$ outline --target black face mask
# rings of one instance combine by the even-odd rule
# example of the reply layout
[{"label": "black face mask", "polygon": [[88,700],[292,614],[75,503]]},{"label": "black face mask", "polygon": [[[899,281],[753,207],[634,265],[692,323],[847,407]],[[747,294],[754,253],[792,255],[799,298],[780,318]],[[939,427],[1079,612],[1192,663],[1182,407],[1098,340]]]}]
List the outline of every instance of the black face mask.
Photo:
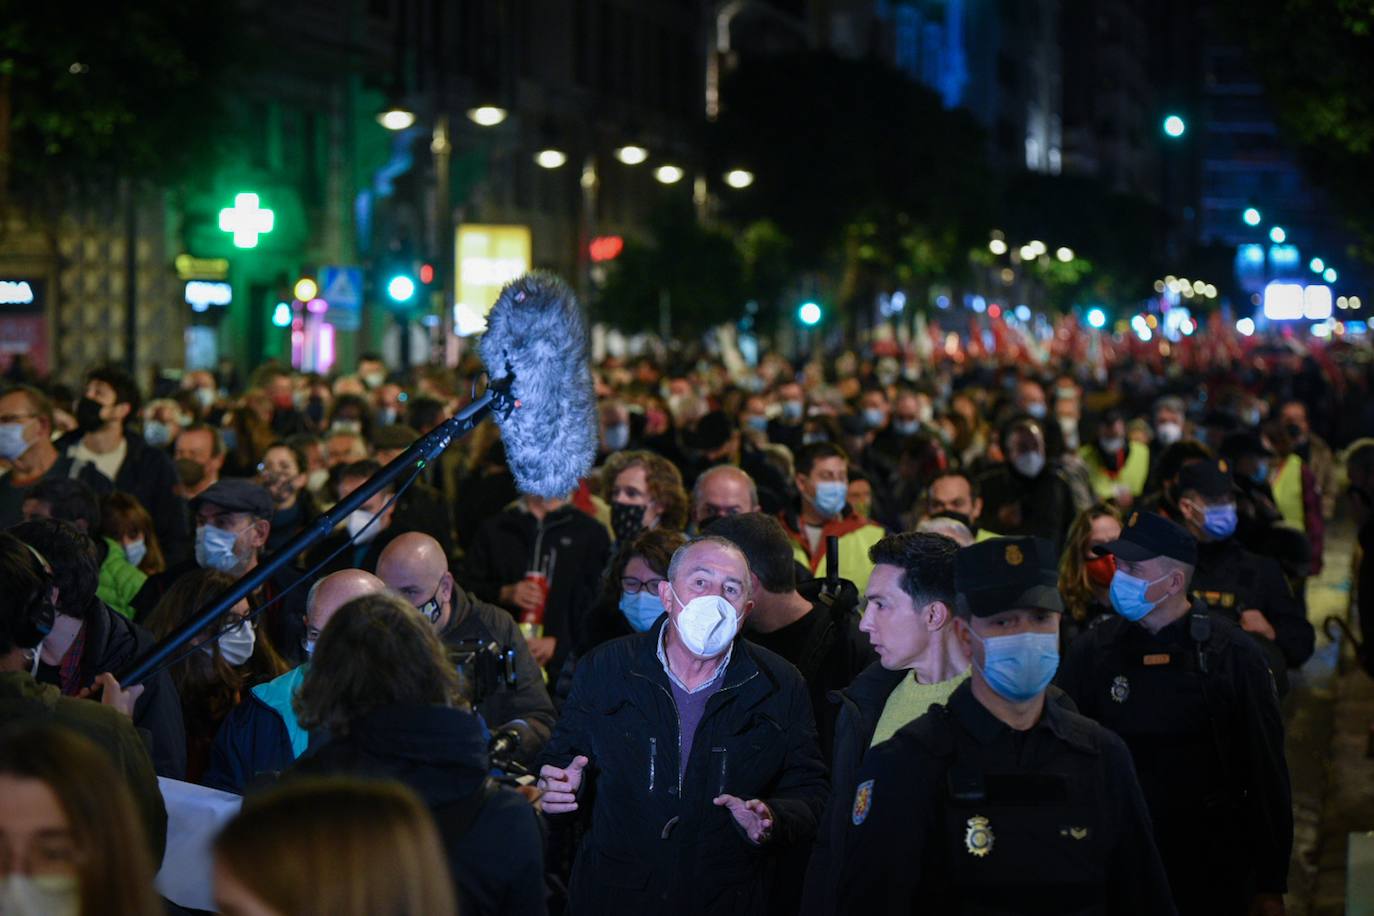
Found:
[{"label": "black face mask", "polygon": [[76,403],[75,416],[79,430],[84,433],[93,432],[103,427],[104,423],[101,414],[103,407],[100,403],[88,397],[83,397]]},{"label": "black face mask", "polygon": [[611,506],[611,514],[612,526],[617,542],[624,542],[632,538],[644,530],[644,518],[646,506],[613,502]]},{"label": "black face mask", "polygon": [[177,458],[174,463],[181,483],[187,487],[195,487],[205,479],[205,470],[204,466],[193,460],[185,458]]}]

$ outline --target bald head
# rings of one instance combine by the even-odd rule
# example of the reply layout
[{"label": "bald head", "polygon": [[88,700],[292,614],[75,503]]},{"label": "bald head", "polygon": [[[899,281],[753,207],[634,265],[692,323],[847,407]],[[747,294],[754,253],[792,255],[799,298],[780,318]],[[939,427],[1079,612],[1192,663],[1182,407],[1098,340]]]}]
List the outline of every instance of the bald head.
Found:
[{"label": "bald head", "polygon": [[306,604],[307,640],[312,642],[318,638],[330,619],[339,608],[353,599],[386,590],[385,583],[379,578],[363,570],[351,568],[332,573],[316,581],[309,591]]},{"label": "bald head", "polygon": [[453,578],[448,568],[447,556],[438,541],[430,535],[418,532],[409,532],[396,538],[382,551],[377,564],[377,574],[386,586],[420,608],[433,600],[439,603],[432,616],[438,629],[442,630],[447,623],[453,587]]},{"label": "bald head", "polygon": [[715,518],[757,511],[759,507],[756,485],[750,476],[739,468],[729,465],[721,465],[709,469],[699,477],[693,489],[693,519],[699,524]]}]

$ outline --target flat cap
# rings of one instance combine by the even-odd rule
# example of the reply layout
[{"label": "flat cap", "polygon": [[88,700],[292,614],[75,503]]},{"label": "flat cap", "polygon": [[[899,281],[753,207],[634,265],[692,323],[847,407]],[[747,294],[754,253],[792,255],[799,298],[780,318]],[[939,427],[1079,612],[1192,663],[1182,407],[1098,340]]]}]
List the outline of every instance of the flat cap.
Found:
[{"label": "flat cap", "polygon": [[258,518],[270,520],[273,514],[273,502],[267,490],[247,478],[226,478],[217,481],[191,501],[191,508],[194,512],[202,504],[210,504],[229,511],[248,513]]}]

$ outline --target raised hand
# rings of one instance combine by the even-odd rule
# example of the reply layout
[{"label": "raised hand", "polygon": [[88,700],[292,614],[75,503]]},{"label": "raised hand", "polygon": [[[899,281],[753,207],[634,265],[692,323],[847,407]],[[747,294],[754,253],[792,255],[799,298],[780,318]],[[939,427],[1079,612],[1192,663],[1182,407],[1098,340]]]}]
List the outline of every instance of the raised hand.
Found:
[{"label": "raised hand", "polygon": [[773,826],[773,815],[765,803],[756,799],[745,801],[735,796],[726,794],[716,797],[712,802],[717,806],[726,807],[752,843],[760,845],[770,837]]}]

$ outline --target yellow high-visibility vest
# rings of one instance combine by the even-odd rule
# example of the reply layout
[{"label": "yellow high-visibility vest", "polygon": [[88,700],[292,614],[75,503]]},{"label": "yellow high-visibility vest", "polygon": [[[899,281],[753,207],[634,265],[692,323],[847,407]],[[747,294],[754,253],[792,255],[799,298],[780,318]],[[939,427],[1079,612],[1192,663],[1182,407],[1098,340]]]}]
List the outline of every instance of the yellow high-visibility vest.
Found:
[{"label": "yellow high-visibility vest", "polygon": [[1301,531],[1306,531],[1302,479],[1302,459],[1296,454],[1290,454],[1283,462],[1274,480],[1272,488],[1278,510],[1287,524]]},{"label": "yellow high-visibility vest", "polygon": [[1138,442],[1128,441],[1126,461],[1113,477],[1103,465],[1098,449],[1090,444],[1080,447],[1079,456],[1088,467],[1090,482],[1094,493],[1100,500],[1107,500],[1115,497],[1119,486],[1126,486],[1135,498],[1142,495],[1148,479],[1150,464],[1148,447]]}]

